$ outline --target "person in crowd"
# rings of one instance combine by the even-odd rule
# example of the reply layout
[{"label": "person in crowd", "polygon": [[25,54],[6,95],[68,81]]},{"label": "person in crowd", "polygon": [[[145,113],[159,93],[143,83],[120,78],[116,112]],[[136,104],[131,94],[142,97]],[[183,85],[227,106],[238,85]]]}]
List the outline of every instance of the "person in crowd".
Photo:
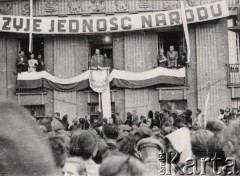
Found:
[{"label": "person in crowd", "polygon": [[129,125],[131,128],[132,124],[132,113],[128,112],[127,113],[127,118],[125,122],[124,123],[125,125]]},{"label": "person in crowd", "polygon": [[99,174],[99,165],[95,163],[92,159],[93,158],[96,156],[98,148],[97,147],[97,139],[95,135],[91,132],[88,130],[76,130],[72,135],[72,137],[70,143],[69,153],[70,157],[77,157],[81,158],[84,162],[86,167],[87,175],[90,176],[98,176]]},{"label": "person in crowd", "polygon": [[179,57],[178,60],[178,67],[180,68],[188,66],[187,65],[187,60],[186,53],[185,52],[181,52]]},{"label": "person in crowd", "polygon": [[236,168],[234,169],[239,170],[240,168],[240,154],[239,150],[240,144],[240,132],[239,134],[240,121],[239,119],[235,119],[237,120],[233,120],[226,128],[224,128],[221,134],[220,140],[222,145],[222,148],[224,152],[226,157],[230,157],[234,159],[236,162]]},{"label": "person in crowd", "polygon": [[147,122],[146,117],[142,116],[140,116],[140,121],[138,125],[138,127],[147,126]]},{"label": "person in crowd", "polygon": [[52,150],[56,165],[58,168],[62,168],[64,166],[67,156],[67,148],[64,140],[61,136],[53,135],[51,136],[49,136],[50,145]]},{"label": "person in crowd", "polygon": [[108,124],[103,126],[103,138],[107,145],[109,149],[109,151],[107,155],[107,156],[114,155],[121,155],[118,150],[117,141],[119,133],[118,127],[116,125],[110,124]]},{"label": "person in crowd", "polygon": [[68,115],[64,115],[62,119],[62,123],[64,128],[64,130],[68,130],[69,126],[68,117]]},{"label": "person in crowd", "polygon": [[214,158],[217,153],[217,158],[221,158],[222,160],[223,161],[218,161],[218,166],[222,166],[225,165],[224,162],[226,157],[225,156],[224,152],[222,148],[222,143],[221,145],[220,138],[221,138],[223,129],[226,127],[225,123],[220,120],[216,119],[217,120],[213,120],[207,121],[206,127],[206,131],[207,130],[211,131],[214,135],[211,137],[210,138],[207,142],[208,157],[213,158]]},{"label": "person in crowd", "polygon": [[207,143],[210,138],[214,135],[213,133],[207,130],[201,129],[200,129],[196,131],[192,131],[191,136],[191,142],[193,154],[195,155],[197,159],[204,158],[208,157],[208,148]]},{"label": "person in crowd", "polygon": [[198,116],[195,118],[194,117],[193,125],[198,127],[203,128],[204,126],[204,115],[202,114],[202,110],[198,108],[197,111],[196,115]]},{"label": "person in crowd", "polygon": [[38,61],[37,71],[44,71],[45,69],[45,65],[44,60],[41,53],[38,53],[37,59]]},{"label": "person in crowd", "polygon": [[30,176],[37,175],[41,176],[48,175],[61,175],[60,170],[56,168],[54,158],[53,158],[51,149],[46,138],[43,133],[39,130],[36,122],[32,120],[30,113],[24,109],[13,103],[5,101],[6,102],[0,102],[0,152],[1,150],[0,159],[0,175],[13,176]]},{"label": "person in crowd", "polygon": [[136,141],[137,139],[133,132],[129,133],[129,135],[125,136],[119,145],[119,151],[127,155],[129,155],[138,159],[140,159],[140,157],[137,152],[136,147]]},{"label": "person in crowd", "polygon": [[167,58],[168,64],[168,68],[176,68],[177,67],[178,53],[178,52],[174,50],[174,46],[172,44],[170,47],[170,51],[167,52]]},{"label": "person in crowd", "polygon": [[224,121],[224,110],[222,109],[219,110],[219,114],[218,118],[219,120]]},{"label": "person in crowd", "polygon": [[147,124],[147,126],[151,129],[153,126],[153,112],[151,109],[148,113]]},{"label": "person in crowd", "polygon": [[78,127],[79,129],[86,130],[90,128],[90,124],[87,122],[85,118],[80,118],[79,121]]},{"label": "person in crowd", "polygon": [[103,139],[99,137],[98,139],[97,137],[97,146],[98,150],[97,153],[93,158],[94,162],[98,164],[101,164],[103,160],[107,157],[109,149],[107,144],[106,143]]},{"label": "person in crowd", "polygon": [[90,68],[97,68],[104,67],[104,59],[103,55],[100,54],[100,50],[98,49],[96,49],[95,53],[92,57],[90,61]]},{"label": "person in crowd", "polygon": [[113,68],[113,64],[112,59],[109,58],[105,52],[103,56],[104,58],[104,67],[106,67]]},{"label": "person in crowd", "polygon": [[30,59],[28,61],[28,72],[36,72],[36,70],[38,65],[38,61],[39,60],[35,59],[35,57],[33,53],[30,54]]},{"label": "person in crowd", "polygon": [[55,133],[56,132],[59,130],[64,130],[64,125],[63,127],[62,120],[60,118],[60,113],[59,112],[55,112],[51,122],[52,129]]},{"label": "person in crowd", "polygon": [[24,51],[22,50],[20,51],[19,52],[19,56],[16,61],[17,72],[19,73],[24,72],[28,70],[28,61],[26,56],[25,55]]},{"label": "person in crowd", "polygon": [[78,129],[78,123],[79,121],[77,117],[73,119],[72,122],[71,126],[69,128],[70,131],[74,131],[74,130]]},{"label": "person in crowd", "polygon": [[167,59],[164,54],[164,50],[165,49],[161,48],[157,57],[158,65],[160,67],[167,67]]},{"label": "person in crowd", "polygon": [[[120,156],[111,156],[105,159],[101,165],[100,167],[99,174],[101,176],[143,176],[144,174],[144,165],[138,160],[130,156],[126,155],[122,155]],[[150,176],[149,173],[148,175]]]},{"label": "person in crowd", "polygon": [[185,116],[185,124],[188,126],[192,126],[192,116],[191,118],[192,114],[192,111],[188,109],[187,111],[186,109]]},{"label": "person in crowd", "polygon": [[65,176],[87,176],[87,173],[85,164],[83,160],[79,158],[75,157],[71,158],[69,158],[67,159],[65,164],[62,170],[62,175]]},{"label": "person in crowd", "polygon": [[154,113],[153,126],[161,127],[160,126],[160,113],[161,112],[157,111]]}]

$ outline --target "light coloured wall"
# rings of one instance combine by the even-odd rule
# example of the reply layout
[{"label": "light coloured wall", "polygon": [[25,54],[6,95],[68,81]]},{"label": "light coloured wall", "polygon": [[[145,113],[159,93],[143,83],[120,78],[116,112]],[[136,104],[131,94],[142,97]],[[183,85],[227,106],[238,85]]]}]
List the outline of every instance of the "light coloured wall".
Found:
[{"label": "light coloured wall", "polygon": [[[148,32],[143,31],[139,32],[133,32],[125,33],[124,40],[124,44],[125,66],[125,71],[140,72],[150,70],[157,66],[157,34],[154,32]],[[155,111],[159,110],[158,91],[154,89],[125,89],[125,113],[129,112],[133,112],[133,110],[136,110],[138,115],[142,115],[147,116],[149,110]]]},{"label": "light coloured wall", "polygon": [[200,24],[196,27],[196,46],[197,58],[197,80],[198,102],[198,106],[204,110],[207,95],[208,91],[208,85],[210,85],[210,97],[208,106],[207,111],[207,118],[212,119],[217,118],[218,112],[220,108],[231,107],[230,89],[227,88],[227,69],[226,65],[228,62],[228,44],[227,35],[228,37],[227,28],[227,23],[226,19],[222,19],[209,24],[210,23]]}]

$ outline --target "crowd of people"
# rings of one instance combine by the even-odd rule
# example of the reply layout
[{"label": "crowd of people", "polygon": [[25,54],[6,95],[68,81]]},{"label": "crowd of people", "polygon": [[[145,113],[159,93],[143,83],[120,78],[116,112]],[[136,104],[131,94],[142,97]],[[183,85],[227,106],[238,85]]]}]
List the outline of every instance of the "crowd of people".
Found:
[{"label": "crowd of people", "polygon": [[[113,116],[111,119],[92,119],[87,117],[81,118],[76,118],[69,124],[67,114],[62,117],[57,111],[53,116],[39,119],[36,117],[36,113],[29,114],[26,110],[10,102],[4,102],[0,104],[0,122],[1,126],[0,131],[0,175],[37,175],[90,176],[150,176],[159,175],[160,167],[160,162],[159,153],[164,151],[177,153],[181,154],[177,161],[180,167],[186,165],[186,158],[191,157],[198,159],[206,157],[214,157],[216,152],[221,159],[217,167],[225,166],[225,158],[230,157],[234,158],[239,169],[240,157],[238,149],[240,146],[240,136],[238,131],[240,126],[240,121],[230,109],[227,109],[222,113],[211,120],[208,121],[204,127],[202,111],[198,108],[196,116],[192,114],[191,110],[181,113],[171,113],[171,111],[164,109],[163,113],[150,111],[149,110],[148,117],[140,116],[140,118],[128,112],[125,123]],[[216,165],[206,164],[206,175],[215,175],[213,170]],[[170,175],[181,175],[178,171],[173,171]],[[222,174],[227,174],[229,170],[226,168]],[[165,163],[168,164],[168,158]]]}]

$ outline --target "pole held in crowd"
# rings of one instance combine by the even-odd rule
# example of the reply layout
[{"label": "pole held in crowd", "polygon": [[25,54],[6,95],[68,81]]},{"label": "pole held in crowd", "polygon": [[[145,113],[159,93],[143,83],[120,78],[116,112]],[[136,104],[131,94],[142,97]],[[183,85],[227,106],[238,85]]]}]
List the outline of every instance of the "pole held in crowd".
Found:
[{"label": "pole held in crowd", "polygon": [[207,89],[207,95],[205,105],[204,120],[204,129],[206,129],[207,119],[207,110],[210,96],[210,90],[211,86],[210,82],[208,82]]},{"label": "pole held in crowd", "polygon": [[181,9],[180,7],[181,13],[182,23],[183,25],[184,33],[186,41],[187,49],[187,62],[190,62],[190,43],[189,34],[187,21],[185,8],[184,6],[184,2],[182,1],[180,1],[180,3]]}]

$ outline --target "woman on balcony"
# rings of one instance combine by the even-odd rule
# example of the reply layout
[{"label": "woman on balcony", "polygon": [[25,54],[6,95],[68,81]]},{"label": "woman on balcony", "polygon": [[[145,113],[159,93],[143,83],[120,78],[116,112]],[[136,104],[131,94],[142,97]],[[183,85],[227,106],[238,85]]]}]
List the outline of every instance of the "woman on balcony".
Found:
[{"label": "woman on balcony", "polygon": [[38,65],[38,61],[34,58],[34,54],[32,53],[31,52],[30,59],[28,61],[28,72],[36,72],[36,69]]}]

